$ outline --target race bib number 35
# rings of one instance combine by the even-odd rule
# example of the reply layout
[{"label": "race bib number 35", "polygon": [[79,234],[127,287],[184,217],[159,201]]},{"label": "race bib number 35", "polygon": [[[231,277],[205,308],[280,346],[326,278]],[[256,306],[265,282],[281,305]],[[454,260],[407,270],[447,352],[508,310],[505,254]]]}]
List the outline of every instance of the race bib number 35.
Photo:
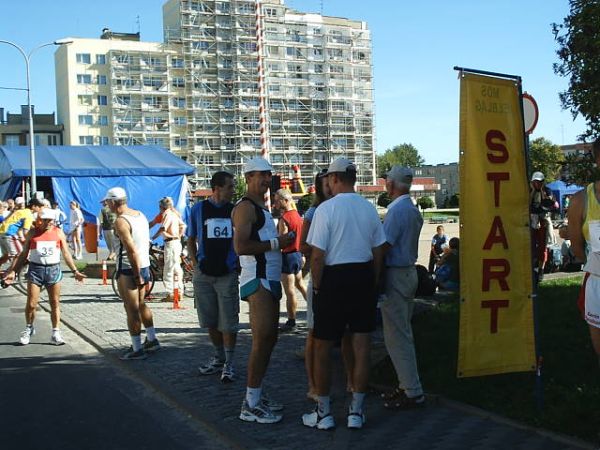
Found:
[{"label": "race bib number 35", "polygon": [[55,241],[38,241],[36,244],[36,249],[39,255],[43,257],[50,257],[54,256],[56,251],[58,251],[57,246]]},{"label": "race bib number 35", "polygon": [[225,239],[232,238],[232,224],[231,219],[221,218],[214,218],[206,220],[207,226],[207,237],[210,239]]}]

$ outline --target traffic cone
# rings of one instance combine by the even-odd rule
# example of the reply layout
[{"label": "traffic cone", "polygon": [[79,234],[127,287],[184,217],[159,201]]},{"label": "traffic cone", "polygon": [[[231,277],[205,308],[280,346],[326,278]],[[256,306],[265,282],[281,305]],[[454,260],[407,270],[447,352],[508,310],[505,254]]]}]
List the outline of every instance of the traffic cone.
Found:
[{"label": "traffic cone", "polygon": [[107,282],[108,274],[106,260],[103,260],[102,263],[102,285],[106,285],[108,284]]},{"label": "traffic cone", "polygon": [[179,282],[177,273],[174,274],[174,279],[173,284],[174,282],[173,297],[173,308],[171,309],[183,309],[180,307],[179,300],[180,299],[179,292]]}]

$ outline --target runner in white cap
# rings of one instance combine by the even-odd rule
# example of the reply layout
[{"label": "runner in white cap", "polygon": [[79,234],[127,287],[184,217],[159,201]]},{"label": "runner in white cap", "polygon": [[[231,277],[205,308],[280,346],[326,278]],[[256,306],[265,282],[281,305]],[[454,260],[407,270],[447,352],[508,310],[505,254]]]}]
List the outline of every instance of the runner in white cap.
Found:
[{"label": "runner in white cap", "polygon": [[265,158],[255,157],[246,163],[244,170],[247,186],[247,193],[238,203],[232,213],[234,231],[234,248],[240,259],[241,270],[240,281],[240,298],[249,302],[250,312],[250,324],[252,332],[252,347],[248,362],[247,393],[239,416],[241,420],[262,423],[274,423],[282,420],[282,415],[273,412],[279,410],[284,407],[271,401],[263,395],[262,384],[277,337],[279,314],[279,302],[282,295],[282,290],[280,281],[282,260],[280,250],[294,241],[289,235],[278,236],[274,221],[269,211],[265,208],[264,197],[271,187],[272,167]]},{"label": "runner in white cap", "polygon": [[29,268],[27,275],[28,283],[28,291],[27,302],[25,310],[26,328],[21,334],[19,341],[21,345],[29,344],[31,337],[36,333],[33,325],[41,288],[46,287],[51,308],[51,317],[52,327],[51,342],[55,345],[63,345],[64,341],[59,329],[60,319],[59,303],[60,299],[60,282],[63,276],[60,265],[60,258],[61,252],[66,263],[72,270],[76,279],[81,282],[86,276],[77,270],[67,244],[66,237],[62,231],[54,223],[56,212],[48,208],[43,208],[39,213],[33,228],[27,234],[22,252],[15,260],[6,274],[4,280],[9,283],[14,281],[16,273],[20,271],[28,260]]},{"label": "runner in white cap", "polygon": [[[143,359],[147,357],[147,352],[157,351],[160,347],[154,328],[152,312],[145,302],[145,285],[150,281],[149,238],[149,232],[148,221],[142,212],[130,208],[127,204],[127,195],[124,189],[118,187],[110,188],[102,200],[118,216],[115,222],[115,232],[120,242],[120,250],[117,258],[118,284],[119,294],[123,300],[127,316],[127,323],[132,345],[120,358],[124,360],[130,360]],[[142,322],[146,330],[146,339],[143,345],[141,339],[141,328]]]}]

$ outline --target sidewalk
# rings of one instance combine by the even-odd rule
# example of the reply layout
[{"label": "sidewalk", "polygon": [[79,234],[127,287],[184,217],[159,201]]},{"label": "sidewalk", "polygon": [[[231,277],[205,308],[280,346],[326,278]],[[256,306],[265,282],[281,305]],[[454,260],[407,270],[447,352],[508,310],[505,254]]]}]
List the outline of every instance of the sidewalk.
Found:
[{"label": "sidewalk", "polygon": [[[195,310],[190,299],[183,299],[184,310],[172,310],[168,303],[151,303],[158,335],[163,348],[156,354],[143,361],[121,362],[117,356],[130,345],[122,303],[114,295],[110,286],[101,286],[98,279],[87,279],[83,285],[78,284],[66,273],[61,304],[63,322],[149,388],[155,390],[219,436],[233,448],[303,449],[308,448],[357,449],[483,448],[585,448],[586,444],[548,433],[520,426],[506,420],[499,420],[484,412],[441,400],[431,400],[426,408],[411,411],[393,412],[385,410],[375,394],[367,398],[367,422],[363,430],[350,432],[344,424],[349,397],[345,392],[345,383],[339,351],[334,354],[333,407],[338,427],[332,433],[302,427],[300,417],[315,405],[306,399],[306,384],[303,360],[293,354],[304,343],[305,329],[300,329],[295,333],[281,335],[273,354],[265,382],[268,392],[285,404],[283,422],[273,425],[262,425],[240,421],[238,417],[245,390],[246,364],[251,342],[246,302],[242,302],[240,319],[241,325],[236,353],[237,381],[228,385],[221,384],[217,375],[198,376],[197,366],[212,354],[207,333],[199,329]],[[303,323],[305,303],[300,301],[299,324]],[[156,297],[160,298],[161,283],[156,284]],[[48,303],[41,303],[45,310]]]}]

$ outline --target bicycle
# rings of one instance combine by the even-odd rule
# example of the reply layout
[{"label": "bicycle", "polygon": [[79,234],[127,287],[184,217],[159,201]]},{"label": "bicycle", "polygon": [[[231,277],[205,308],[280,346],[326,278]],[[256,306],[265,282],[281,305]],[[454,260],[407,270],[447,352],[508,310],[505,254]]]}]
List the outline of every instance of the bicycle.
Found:
[{"label": "bicycle", "polygon": [[[145,294],[145,298],[149,297],[154,287],[156,281],[161,281],[164,264],[164,250],[156,244],[151,244],[149,248],[150,266],[150,280],[146,288]],[[183,278],[182,282],[183,286],[183,295],[189,298],[193,298],[193,285],[192,281],[193,277],[193,267],[187,255],[187,253],[184,249],[181,256],[181,263],[183,271]],[[117,270],[115,270],[112,277],[112,287],[114,292],[117,297],[120,297],[117,284]]]}]

